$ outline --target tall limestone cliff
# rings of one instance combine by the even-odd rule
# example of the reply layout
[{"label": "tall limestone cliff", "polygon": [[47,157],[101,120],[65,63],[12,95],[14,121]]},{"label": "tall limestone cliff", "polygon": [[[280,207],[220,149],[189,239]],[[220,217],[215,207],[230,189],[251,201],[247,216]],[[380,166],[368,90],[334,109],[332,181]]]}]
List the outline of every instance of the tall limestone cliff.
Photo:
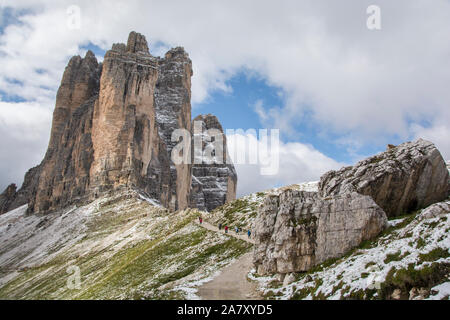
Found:
[{"label": "tall limestone cliff", "polygon": [[[172,132],[176,129],[184,129],[191,133],[191,89],[192,63],[183,48],[171,49],[163,58],[155,57],[150,54],[145,36],[131,31],[127,44],[114,44],[101,65],[90,50],[83,59],[79,56],[73,57],[66,68],[56,99],[50,140],[47,152],[41,164],[28,172],[23,187],[17,192],[12,186],[0,198],[2,203],[1,212],[6,212],[28,202],[28,212],[43,213],[57,210],[70,205],[88,202],[105,193],[124,188],[133,189],[161,202],[164,207],[175,210],[198,205],[191,199],[200,192],[192,186],[192,165],[188,163],[176,165],[171,161],[171,151],[177,142],[172,142]],[[225,179],[231,183],[221,184],[225,191],[226,197],[211,196],[206,190],[205,200],[200,204],[201,209],[211,209],[235,198],[236,174],[232,165],[227,165],[227,177],[222,170],[220,180]]]},{"label": "tall limestone cliff", "polygon": [[89,169],[93,159],[92,136],[92,116],[99,89],[99,82],[102,67],[98,63],[93,53],[89,51],[84,58],[76,56],[71,59],[64,73],[60,87],[57,93],[49,145],[44,158],[39,167],[38,177],[32,186],[34,190],[30,190],[29,207],[30,212],[43,212],[60,208],[72,203],[85,196],[89,187],[90,179]]}]

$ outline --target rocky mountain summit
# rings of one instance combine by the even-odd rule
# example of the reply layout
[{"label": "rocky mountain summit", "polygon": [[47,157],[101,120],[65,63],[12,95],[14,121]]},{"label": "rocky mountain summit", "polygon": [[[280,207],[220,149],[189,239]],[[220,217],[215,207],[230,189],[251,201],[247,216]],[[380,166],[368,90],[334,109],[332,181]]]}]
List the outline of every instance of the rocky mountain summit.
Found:
[{"label": "rocky mountain summit", "polygon": [[[65,71],[57,94],[49,146],[42,163],[28,172],[22,187],[17,193],[12,185],[0,196],[1,214],[27,203],[29,212],[46,213],[75,204],[87,203],[107,193],[123,189],[132,189],[160,203],[171,210],[185,209],[192,206],[210,210],[235,198],[237,178],[233,165],[193,167],[190,163],[175,164],[171,158],[171,152],[176,143],[171,140],[172,132],[177,129],[192,130],[191,111],[191,91],[192,63],[184,49],[180,47],[169,50],[163,59],[150,54],[145,36],[131,31],[127,44],[115,44],[105,55],[103,63],[99,63],[92,52],[88,51],[85,57],[76,56],[71,59]],[[210,123],[224,133],[217,120]]]},{"label": "rocky mountain summit", "polygon": [[338,171],[331,171],[322,176],[316,192],[310,192],[287,189],[278,194],[268,195],[259,209],[255,223],[256,244],[254,252],[254,263],[258,274],[286,274],[294,272],[307,271],[329,259],[340,257],[364,241],[374,238],[389,225],[386,218],[408,213],[447,199],[449,195],[449,174],[446,164],[437,148],[431,142],[419,140],[390,148],[385,152],[362,161],[352,167],[346,167]]}]

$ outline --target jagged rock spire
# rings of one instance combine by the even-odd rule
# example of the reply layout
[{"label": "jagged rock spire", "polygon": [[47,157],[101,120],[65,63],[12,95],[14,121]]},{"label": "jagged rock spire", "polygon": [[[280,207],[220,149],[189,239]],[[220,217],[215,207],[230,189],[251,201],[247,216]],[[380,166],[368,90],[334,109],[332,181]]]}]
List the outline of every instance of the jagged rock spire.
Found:
[{"label": "jagged rock spire", "polygon": [[127,43],[127,51],[132,53],[141,52],[149,53],[149,50],[147,41],[144,35],[132,31],[129,35]]}]

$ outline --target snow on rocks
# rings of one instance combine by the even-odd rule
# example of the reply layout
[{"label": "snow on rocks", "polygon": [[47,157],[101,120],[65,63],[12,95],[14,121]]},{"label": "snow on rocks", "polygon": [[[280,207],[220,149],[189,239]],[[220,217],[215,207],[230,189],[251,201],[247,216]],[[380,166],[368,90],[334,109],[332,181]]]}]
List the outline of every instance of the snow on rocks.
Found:
[{"label": "snow on rocks", "polygon": [[436,286],[431,289],[431,295],[426,299],[429,300],[440,300],[447,299],[448,301],[450,294],[450,281],[449,281]]},{"label": "snow on rocks", "polygon": [[429,219],[437,217],[441,215],[447,214],[450,213],[450,199],[449,201],[437,203],[430,206],[424,210],[422,212],[420,216],[425,219]]},{"label": "snow on rocks", "polygon": [[[449,213],[434,218],[423,219],[422,214],[427,212],[428,207],[420,212],[401,219],[397,219],[385,233],[373,242],[365,243],[342,258],[328,261],[309,272],[296,274],[297,280],[288,285],[275,287],[271,284],[276,283],[276,276],[259,277],[254,270],[249,274],[250,278],[258,281],[262,293],[277,299],[347,299],[352,297],[361,299],[380,298],[380,290],[387,280],[388,275],[393,269],[406,271],[409,267],[413,266],[414,270],[421,270],[426,267],[431,267],[434,263],[443,264],[450,264],[450,258],[448,252],[450,245],[450,217]],[[448,285],[437,286],[431,290],[442,292],[442,294],[432,294],[429,299],[439,299],[445,296]],[[419,287],[413,292],[406,292],[406,298],[420,298],[424,292]]]}]

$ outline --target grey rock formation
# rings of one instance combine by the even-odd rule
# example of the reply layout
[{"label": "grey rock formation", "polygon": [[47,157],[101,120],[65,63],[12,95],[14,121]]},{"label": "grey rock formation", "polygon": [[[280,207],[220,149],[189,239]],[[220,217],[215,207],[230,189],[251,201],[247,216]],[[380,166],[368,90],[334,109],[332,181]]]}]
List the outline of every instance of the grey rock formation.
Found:
[{"label": "grey rock formation", "polygon": [[89,171],[93,153],[91,136],[92,122],[92,115],[99,88],[99,81],[102,67],[97,60],[92,52],[88,51],[85,57],[76,56],[72,58],[66,68],[57,94],[49,145],[45,157],[34,174],[33,181],[27,188],[25,183],[21,190],[29,188],[28,194],[29,212],[43,212],[68,205],[85,195],[87,189],[89,185]]},{"label": "grey rock formation", "polygon": [[17,188],[15,184],[11,184],[0,197],[0,214],[2,214],[20,207],[28,203],[34,193],[35,194],[37,191],[38,181],[40,173],[40,165],[31,169],[27,172],[25,176],[24,181],[20,190],[16,191]]},{"label": "grey rock formation", "polygon": [[141,52],[145,54],[149,54],[149,50],[147,42],[145,36],[142,35],[133,31],[129,34],[129,38],[128,38],[126,50],[129,52],[134,53]]},{"label": "grey rock formation", "polygon": [[288,285],[295,282],[296,280],[296,278],[295,273],[291,273],[289,274],[288,274],[284,277],[283,282],[283,286],[287,286]]},{"label": "grey rock formation", "polygon": [[15,200],[17,193],[17,186],[14,184],[10,184],[5,190],[1,195],[0,193],[0,214],[6,212],[11,205],[14,200]]},{"label": "grey rock formation", "polygon": [[448,193],[450,196],[450,160],[447,160],[446,163],[447,169],[449,173],[448,189]]},{"label": "grey rock formation", "polygon": [[444,161],[438,149],[430,142],[421,139],[414,142],[408,142],[395,147],[391,147],[388,151],[361,161],[352,167],[345,167],[338,171],[331,171],[322,176],[319,185],[319,192],[322,197],[332,196],[348,192],[357,192],[361,194],[371,196],[374,200],[386,213],[388,217],[392,217],[408,213],[446,199],[449,194],[449,174]]},{"label": "grey rock formation", "polygon": [[[215,133],[220,133],[223,141],[222,150],[222,157],[218,159],[212,164],[207,164],[203,163],[199,164],[193,164],[192,171],[192,181],[191,206],[196,207],[202,210],[211,211],[225,203],[234,200],[236,197],[237,175],[234,166],[230,163],[227,148],[226,137],[223,132],[223,128],[215,116],[209,114],[207,115],[199,115],[193,121],[192,127],[194,131],[195,124],[197,121],[197,127],[201,128],[201,133],[195,133],[193,130],[193,135],[200,135],[208,141],[214,140],[210,134],[215,132],[209,130],[214,129],[219,130]],[[205,148],[212,143],[204,143],[202,148]],[[196,157],[194,153],[193,159]]]},{"label": "grey rock formation", "polygon": [[449,211],[448,202],[436,203],[448,198],[449,182],[449,173],[440,153],[432,143],[424,140],[420,140],[396,146],[389,145],[387,151],[362,161],[352,167],[346,167],[338,171],[331,171],[322,176],[319,185],[319,192],[305,192],[289,189],[278,195],[269,195],[260,207],[255,223],[256,245],[254,255],[254,262],[259,274],[274,273],[284,274],[299,271],[306,271],[330,258],[340,257],[363,241],[377,236],[387,225],[387,216],[395,216],[406,213],[437,203],[421,213],[424,218],[434,217]]},{"label": "grey rock formation", "polygon": [[328,259],[340,257],[353,248],[358,246],[362,241],[370,239],[379,234],[387,225],[387,218],[383,210],[368,196],[352,193],[322,199],[317,193],[292,190],[287,190],[278,195],[268,195],[259,209],[254,231],[256,242],[253,260],[258,273],[262,275],[272,273],[286,274],[293,272],[306,271]]},{"label": "grey rock formation", "polygon": [[444,215],[450,213],[450,201],[446,201],[442,202],[436,203],[430,206],[423,210],[420,214],[419,219],[430,219]]},{"label": "grey rock formation", "polygon": [[[165,146],[163,152],[168,159],[160,161],[160,163],[167,163],[168,167],[167,172],[163,178],[167,177],[168,200],[166,205],[172,209],[179,208],[186,208],[190,202],[191,164],[175,165],[171,159],[171,152],[177,142],[172,140],[172,133],[177,129],[191,130],[191,78],[193,74],[192,67],[192,63],[188,55],[181,46],[168,51],[163,59],[158,60],[159,75],[155,87],[154,98],[155,102],[156,120],[159,136]],[[159,172],[157,166],[154,171],[157,177]]]},{"label": "grey rock formation", "polygon": [[[105,55],[103,64],[99,64],[93,53],[89,50],[84,58],[77,56],[72,58],[67,66],[57,95],[48,150],[41,164],[29,172],[21,189],[16,193],[12,191],[2,197],[2,210],[7,211],[20,204],[29,203],[28,212],[45,213],[57,210],[73,204],[83,204],[103,194],[126,188],[136,190],[156,200],[171,210],[185,209],[191,205],[191,195],[192,165],[188,163],[175,165],[171,159],[171,152],[175,142],[171,141],[172,132],[177,129],[191,130],[191,88],[192,62],[183,48],[176,48],[169,51],[164,58],[154,57],[150,54],[145,36],[131,31],[127,44],[115,44]],[[222,204],[229,198],[206,197],[201,208],[212,208]],[[234,178],[235,172],[230,170],[230,175]],[[224,191],[228,193],[227,184]]]}]

